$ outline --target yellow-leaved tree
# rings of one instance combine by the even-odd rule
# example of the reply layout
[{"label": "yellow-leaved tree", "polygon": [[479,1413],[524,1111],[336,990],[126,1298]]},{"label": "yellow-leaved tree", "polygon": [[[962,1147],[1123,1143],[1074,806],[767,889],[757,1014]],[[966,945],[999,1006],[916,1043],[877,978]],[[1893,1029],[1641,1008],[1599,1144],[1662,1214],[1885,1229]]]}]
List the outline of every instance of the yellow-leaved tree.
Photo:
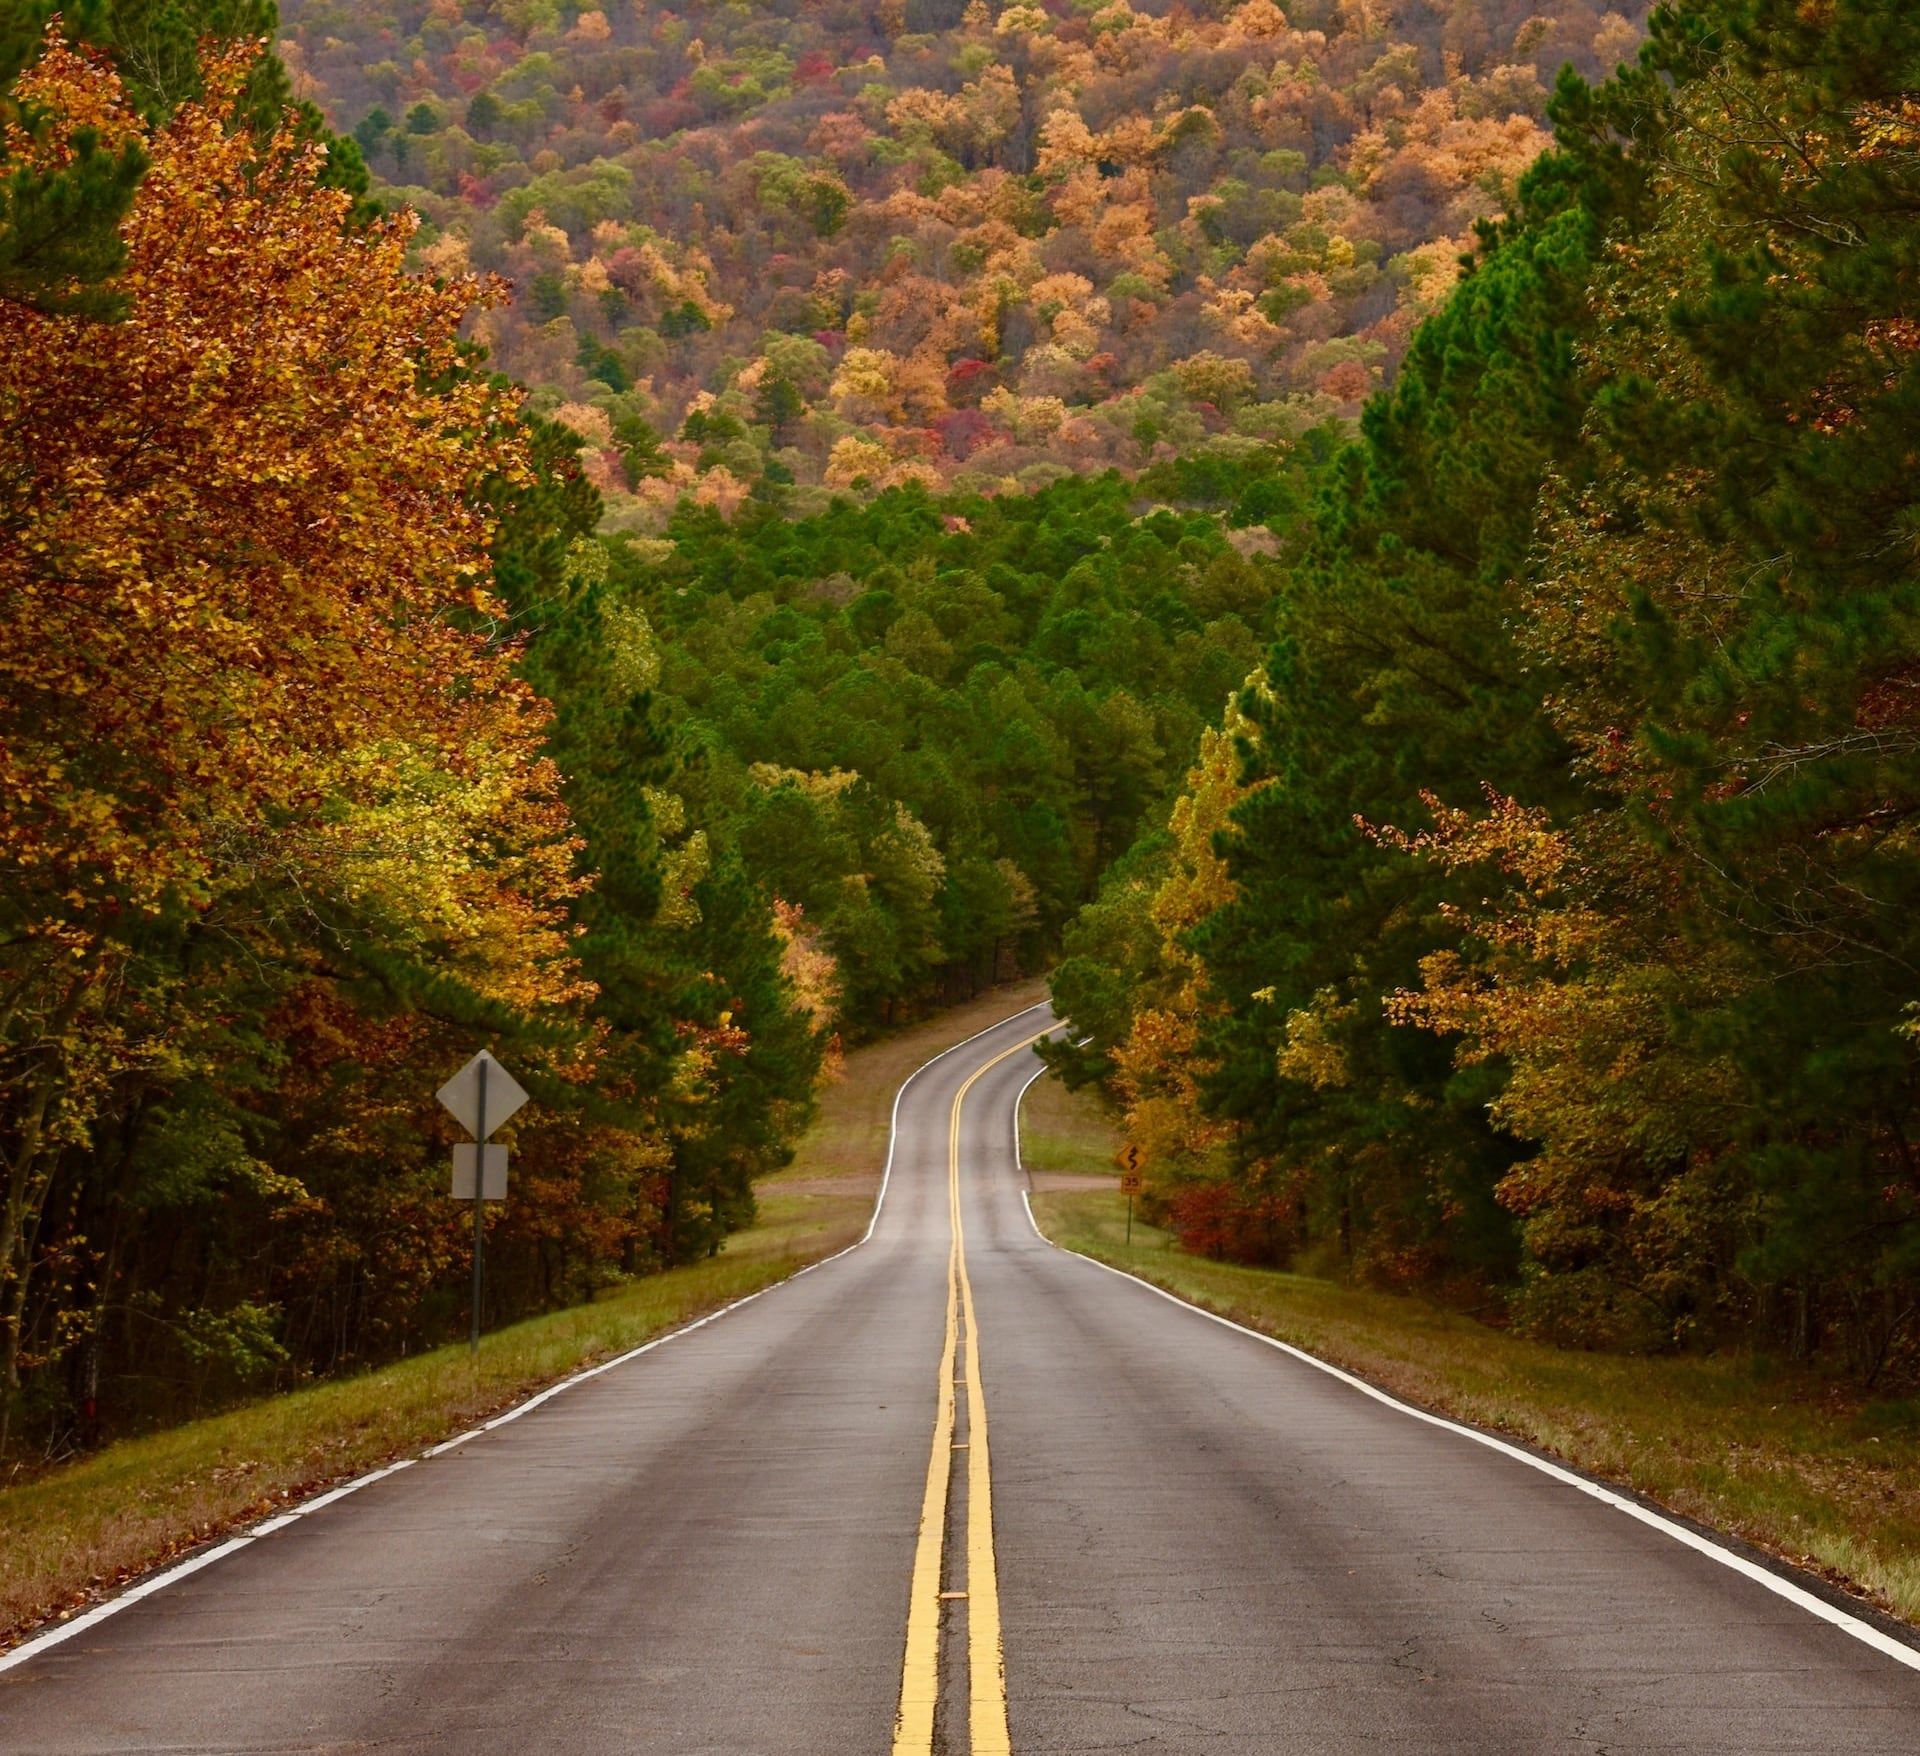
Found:
[{"label": "yellow-leaved tree", "polygon": [[1134,1013],[1130,1033],[1114,1054],[1115,1090],[1123,1105],[1127,1135],[1154,1168],[1153,1205],[1164,1203],[1183,1173],[1190,1175],[1228,1135],[1231,1128],[1206,1114],[1198,1084],[1206,1070],[1198,1056],[1201,1021],[1209,1004],[1204,993],[1204,965],[1182,940],[1233,895],[1232,881],[1213,841],[1228,826],[1233,807],[1245,794],[1236,742],[1252,730],[1245,716],[1231,703],[1222,727],[1203,732],[1198,757],[1168,824],[1173,843],[1171,866],[1154,895],[1148,913],[1158,937],[1157,969],[1150,999]]},{"label": "yellow-leaved tree", "polygon": [[[349,228],[350,197],[321,187],[323,148],[243,126],[238,102],[257,50],[222,51],[203,67],[205,96],[154,126],[136,116],[111,69],[52,32],[14,93],[43,123],[6,139],[7,158],[27,166],[63,163],[82,133],[143,146],[151,164],[124,223],[123,321],[103,323],[0,302],[0,941],[0,1344],[6,1388],[18,1385],[23,1349],[58,1353],[75,1315],[31,1303],[51,1191],[69,1214],[112,1205],[87,1195],[147,1106],[234,1049],[235,983],[250,982],[253,1009],[315,1010],[310,988],[422,969],[505,1013],[573,1012],[584,993],[564,924],[576,849],[542,745],[547,709],[515,675],[490,586],[484,483],[526,476],[512,400],[464,366],[459,326],[488,290],[470,280],[427,281],[404,272],[412,216]],[[209,1124],[174,1156],[197,1176],[219,1143],[223,1173],[273,1184],[232,1126]]]}]

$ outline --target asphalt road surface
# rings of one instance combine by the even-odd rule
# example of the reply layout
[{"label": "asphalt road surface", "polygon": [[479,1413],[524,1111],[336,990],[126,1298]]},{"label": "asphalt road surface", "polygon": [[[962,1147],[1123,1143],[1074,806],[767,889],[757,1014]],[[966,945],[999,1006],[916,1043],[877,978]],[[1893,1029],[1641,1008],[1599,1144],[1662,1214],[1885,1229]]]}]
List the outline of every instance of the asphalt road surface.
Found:
[{"label": "asphalt road surface", "polygon": [[53,1753],[314,1751],[584,1753],[1187,1752],[1762,1752],[1920,1752],[1920,1674],[1723,1564],[1520,1461],[1388,1406],[1294,1358],[1041,1242],[1024,1211],[1011,1120],[1045,1013],[1023,1014],[926,1067],[904,1090],[889,1185],[868,1243],[670,1343],[564,1392],[533,1412],[278,1528],[0,1675],[0,1751]]}]

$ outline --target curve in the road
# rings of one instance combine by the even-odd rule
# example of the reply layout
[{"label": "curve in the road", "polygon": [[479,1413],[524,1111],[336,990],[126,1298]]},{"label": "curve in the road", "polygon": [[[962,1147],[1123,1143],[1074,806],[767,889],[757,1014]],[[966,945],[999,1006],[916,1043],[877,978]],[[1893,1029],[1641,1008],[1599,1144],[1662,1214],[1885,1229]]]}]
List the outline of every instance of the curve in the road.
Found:
[{"label": "curve in the road", "polygon": [[[1017,1097],[1033,1073],[1021,1048],[1039,1021],[1022,1014],[920,1068],[898,1097],[884,1195],[862,1246],[269,1533],[151,1584],[0,1676],[0,1748],[11,1756],[507,1749],[519,1756],[885,1756],[902,1699],[916,1562],[929,1514],[930,1438],[960,1377],[947,1458],[949,1497],[967,1516],[968,1549],[991,1531],[1004,1666],[1004,1723],[1020,1756],[1127,1750],[1184,1756],[1686,1751],[1688,1756],[1920,1750],[1920,1679],[1897,1635],[1866,1643],[1813,1592],[1809,1603],[1727,1562],[1725,1550],[1524,1451],[1400,1403],[1322,1364],[1049,1245],[1031,1227],[1014,1138]],[[961,1664],[961,1644],[937,1637],[968,1616],[968,1600],[937,1594],[935,1684],[928,1691],[936,1749],[966,1748],[982,1678],[999,1693],[992,1663]],[[992,1399],[993,1455],[954,1471],[951,1451]],[[944,1511],[945,1585],[970,1587]]]}]

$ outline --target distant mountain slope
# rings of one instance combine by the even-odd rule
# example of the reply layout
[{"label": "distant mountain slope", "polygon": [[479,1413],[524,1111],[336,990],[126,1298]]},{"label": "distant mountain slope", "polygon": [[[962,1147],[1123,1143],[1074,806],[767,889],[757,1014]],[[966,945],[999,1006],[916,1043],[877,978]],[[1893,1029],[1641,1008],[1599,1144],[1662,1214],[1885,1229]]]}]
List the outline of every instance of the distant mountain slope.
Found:
[{"label": "distant mountain slope", "polygon": [[1458,253],[1547,139],[1539,117],[1561,64],[1595,76],[1634,51],[1643,8],[1574,0],[1534,17],[1526,0],[1311,0],[1135,9],[1127,0],[1052,0],[1047,6],[968,0],[582,9],[552,0],[287,0],[282,51],[301,90],[360,141],[378,175],[428,217],[422,261],[501,272],[516,292],[482,329],[499,365],[539,388],[540,402],[598,443],[589,465],[622,522],[642,527],[686,490],[723,508],[787,482],[859,490],[916,478],[992,489],[1199,448],[1257,444],[1354,405],[1392,369],[1413,326],[1453,281]]}]

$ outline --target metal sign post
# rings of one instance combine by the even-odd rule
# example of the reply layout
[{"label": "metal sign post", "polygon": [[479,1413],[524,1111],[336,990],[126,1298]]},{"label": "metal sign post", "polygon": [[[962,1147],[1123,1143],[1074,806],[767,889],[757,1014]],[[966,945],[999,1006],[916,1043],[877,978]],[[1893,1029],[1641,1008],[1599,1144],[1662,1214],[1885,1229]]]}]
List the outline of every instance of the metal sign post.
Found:
[{"label": "metal sign post", "polygon": [[475,1137],[472,1147],[455,1147],[453,1192],[457,1198],[465,1194],[469,1156],[471,1165],[471,1193],[474,1205],[470,1353],[477,1354],[483,1290],[484,1204],[487,1199],[504,1200],[506,1192],[506,1148],[487,1145],[490,1129],[503,1124],[528,1101],[528,1095],[489,1052],[482,1049],[439,1090],[438,1101]]},{"label": "metal sign post", "polygon": [[[476,1356],[480,1332],[483,1283],[484,1216],[484,1172],[476,1176],[474,1193],[470,1329],[470,1356]],[[477,1117],[474,1132],[480,1153],[483,1158],[488,1135],[487,1104],[488,1067],[486,1058],[481,1058],[477,1070]]]}]

